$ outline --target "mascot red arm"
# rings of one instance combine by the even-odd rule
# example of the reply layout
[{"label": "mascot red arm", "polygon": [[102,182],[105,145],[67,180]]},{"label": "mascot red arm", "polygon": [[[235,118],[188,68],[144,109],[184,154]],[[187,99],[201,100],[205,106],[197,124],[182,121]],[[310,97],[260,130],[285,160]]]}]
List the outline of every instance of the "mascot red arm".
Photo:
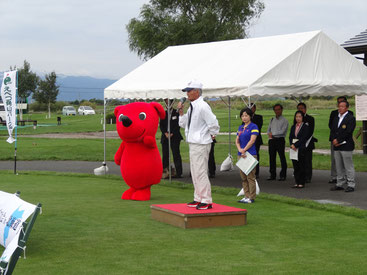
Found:
[{"label": "mascot red arm", "polygon": [[128,200],[149,200],[151,195],[151,186],[160,182],[163,170],[161,158],[156,143],[155,136],[158,128],[159,118],[164,119],[165,115],[164,107],[156,102],[149,103],[137,102],[121,106],[116,107],[114,113],[116,117],[116,123],[117,131],[122,141],[120,146],[115,155],[115,163],[120,166],[121,173],[124,180],[129,187],[123,194],[121,198]]}]

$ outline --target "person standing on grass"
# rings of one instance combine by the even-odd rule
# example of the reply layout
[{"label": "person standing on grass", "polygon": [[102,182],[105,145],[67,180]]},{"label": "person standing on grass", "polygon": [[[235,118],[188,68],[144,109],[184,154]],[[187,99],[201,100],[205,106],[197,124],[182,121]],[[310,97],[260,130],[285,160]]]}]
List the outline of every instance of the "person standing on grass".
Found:
[{"label": "person standing on grass", "polygon": [[305,158],[305,183],[310,183],[312,179],[312,163],[313,151],[315,148],[315,142],[317,142],[317,139],[313,137],[315,125],[315,119],[311,116],[307,114],[307,108],[305,103],[301,102],[297,104],[297,110],[302,112],[304,115],[304,123],[308,125],[309,129],[309,135],[310,135],[307,139],[306,143]]},{"label": "person standing on grass", "polygon": [[297,160],[292,159],[294,170],[295,186],[294,184],[293,188],[304,188],[306,181],[306,173],[307,169],[306,162],[307,159],[306,154],[307,148],[306,144],[310,136],[310,129],[309,125],[305,121],[305,117],[303,111],[298,110],[295,114],[293,126],[291,128],[289,137],[290,149],[291,150],[297,151]]},{"label": "person standing on grass", "polygon": [[[162,150],[162,154],[163,172],[162,179],[166,179],[169,178],[169,138],[172,152],[175,169],[175,173],[172,173],[172,177],[177,178],[182,178],[182,160],[180,152],[180,143],[183,138],[181,134],[179,124],[178,125],[179,116],[178,111],[172,107],[173,102],[172,100],[164,99],[167,107],[166,114],[165,118],[160,120],[160,129],[162,134],[161,138]],[[170,131],[168,131],[168,111],[170,111]]]},{"label": "person standing on grass", "polygon": [[[251,121],[258,126],[259,134],[257,137],[255,144],[257,155],[258,160],[260,163],[260,148],[263,143],[262,137],[261,135],[261,131],[263,124],[263,116],[255,113],[256,111],[256,106],[254,103],[251,108],[253,115]],[[259,178],[259,174],[260,164],[259,162],[256,167],[256,178]]]},{"label": "person standing on grass", "polygon": [[[251,121],[253,114],[252,110],[248,108],[245,108],[240,111],[240,117],[243,123],[244,124],[240,125],[237,133],[236,144],[238,151],[238,159],[242,158],[246,158],[246,151],[250,154],[255,158],[257,158],[257,154],[256,147],[255,143],[259,134],[259,130],[256,124]],[[240,170],[240,174],[242,181],[243,189],[246,197],[237,202],[244,203],[251,203],[255,202],[256,194],[256,167],[254,167],[252,171],[247,175]]]},{"label": "person standing on grass", "polygon": [[270,176],[267,180],[276,180],[276,153],[278,153],[281,163],[281,169],[280,174],[279,181],[285,181],[287,173],[287,164],[285,156],[285,138],[287,133],[288,127],[288,122],[286,118],[282,116],[283,108],[282,104],[276,104],[273,106],[273,110],[276,116],[276,117],[271,118],[268,128],[267,132],[269,139],[268,143],[269,149],[270,174]]},{"label": "person standing on grass", "polygon": [[355,147],[353,139],[353,132],[356,126],[356,120],[353,114],[348,111],[349,107],[349,103],[346,101],[341,101],[338,105],[338,116],[333,119],[331,127],[331,131],[330,136],[332,141],[334,153],[335,162],[337,174],[337,184],[329,190],[333,191],[344,190],[343,184],[347,184],[347,189],[346,187],[345,192],[353,192],[355,188],[355,173],[352,154]]},{"label": "person standing on grass", "polygon": [[217,118],[213,113],[209,105],[203,100],[202,93],[202,83],[196,80],[193,80],[188,83],[187,87],[182,90],[182,91],[187,93],[188,100],[190,101],[190,106],[186,114],[183,113],[183,103],[179,102],[178,106],[180,115],[179,120],[179,126],[185,129],[186,140],[189,145],[190,168],[194,189],[194,200],[186,205],[189,207],[195,207],[199,210],[211,209],[212,207],[211,185],[208,176],[208,160],[212,142],[214,137],[218,134],[220,129]]},{"label": "person standing on grass", "polygon": [[[338,109],[334,110],[330,113],[330,114],[328,126],[329,126],[330,132],[329,140],[331,143],[331,147],[330,145],[331,151],[331,176],[329,182],[329,183],[333,184],[334,182],[336,185],[337,181],[337,174],[335,160],[334,147],[332,143],[331,132],[332,124],[335,117],[338,117],[339,111],[338,113]],[[342,101],[347,101],[347,98],[344,96],[339,96],[337,99],[337,105]],[[352,114],[353,116],[353,112],[352,111],[348,109],[348,113]]]}]

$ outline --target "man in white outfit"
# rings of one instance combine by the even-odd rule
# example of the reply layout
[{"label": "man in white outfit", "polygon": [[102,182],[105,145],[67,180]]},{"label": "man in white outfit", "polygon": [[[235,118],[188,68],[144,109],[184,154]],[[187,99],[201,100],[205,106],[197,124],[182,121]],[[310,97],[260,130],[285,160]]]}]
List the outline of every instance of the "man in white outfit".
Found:
[{"label": "man in white outfit", "polygon": [[179,102],[178,107],[180,116],[179,121],[179,126],[185,129],[186,142],[189,142],[190,167],[192,179],[195,191],[194,192],[194,201],[187,204],[190,207],[195,207],[199,210],[211,209],[212,207],[211,185],[208,176],[208,161],[212,140],[219,132],[219,124],[209,105],[203,100],[202,93],[202,84],[196,80],[192,80],[182,91],[187,93],[188,100],[190,101],[190,106],[185,116],[183,113],[183,104]]}]

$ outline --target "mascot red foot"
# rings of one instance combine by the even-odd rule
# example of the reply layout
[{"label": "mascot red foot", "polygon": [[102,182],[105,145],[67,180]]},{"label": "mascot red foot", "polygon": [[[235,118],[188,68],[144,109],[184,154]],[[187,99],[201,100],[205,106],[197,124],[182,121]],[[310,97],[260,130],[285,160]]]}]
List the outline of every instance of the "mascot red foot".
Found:
[{"label": "mascot red foot", "polygon": [[164,119],[165,115],[164,109],[158,102],[147,103],[141,102],[137,102],[121,106],[116,107],[114,113],[116,117],[117,132],[122,140],[122,142],[114,158],[116,164],[120,166],[121,173],[124,180],[130,188],[124,192],[121,198],[125,200],[138,200],[140,201],[149,200],[151,195],[151,186],[160,182],[163,170],[160,154],[156,144],[155,134],[156,134],[159,122],[159,118]]}]

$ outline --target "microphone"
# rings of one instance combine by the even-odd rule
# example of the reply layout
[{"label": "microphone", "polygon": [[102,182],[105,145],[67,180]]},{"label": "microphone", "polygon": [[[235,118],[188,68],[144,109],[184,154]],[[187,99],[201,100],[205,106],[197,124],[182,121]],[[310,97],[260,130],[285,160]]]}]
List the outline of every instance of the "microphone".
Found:
[{"label": "microphone", "polygon": [[177,104],[178,109],[182,111],[182,110],[184,106],[185,100],[186,102],[186,97],[182,97],[179,101],[178,106]]}]

